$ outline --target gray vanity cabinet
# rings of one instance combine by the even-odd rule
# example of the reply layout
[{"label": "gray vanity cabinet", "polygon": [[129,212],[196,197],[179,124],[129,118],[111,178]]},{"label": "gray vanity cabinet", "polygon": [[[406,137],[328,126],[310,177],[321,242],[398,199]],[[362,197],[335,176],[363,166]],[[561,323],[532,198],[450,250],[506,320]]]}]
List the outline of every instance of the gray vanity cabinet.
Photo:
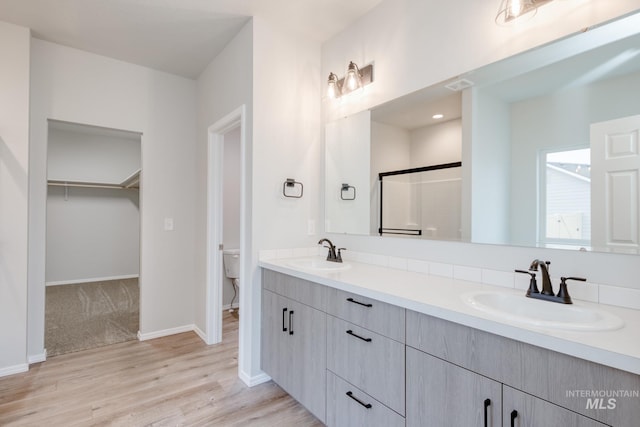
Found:
[{"label": "gray vanity cabinet", "polygon": [[570,427],[605,427],[606,425],[536,397],[504,385],[503,394],[503,427],[530,427],[547,426]]},{"label": "gray vanity cabinet", "polygon": [[569,427],[636,427],[640,418],[640,406],[636,397],[618,398],[614,409],[597,407],[577,391],[640,391],[640,376],[418,312],[266,269],[263,273],[262,306],[262,368],[278,384],[328,426],[379,427],[406,426]]},{"label": "gray vanity cabinet", "polygon": [[[284,293],[306,301],[322,303],[322,298],[306,298],[318,292],[321,296],[323,287],[286,276],[280,277],[265,273],[262,300],[262,368],[278,384],[324,423],[326,403],[326,313],[304,303],[266,289],[275,288]],[[290,285],[296,288],[291,293],[287,292]],[[306,286],[310,292],[303,291]]]},{"label": "gray vanity cabinet", "polygon": [[[471,426],[498,427],[502,425],[502,387],[500,383],[412,348],[408,346],[406,356],[407,379],[406,423],[407,427],[424,426],[436,427]],[[552,426],[549,424],[539,424],[543,426]]]}]

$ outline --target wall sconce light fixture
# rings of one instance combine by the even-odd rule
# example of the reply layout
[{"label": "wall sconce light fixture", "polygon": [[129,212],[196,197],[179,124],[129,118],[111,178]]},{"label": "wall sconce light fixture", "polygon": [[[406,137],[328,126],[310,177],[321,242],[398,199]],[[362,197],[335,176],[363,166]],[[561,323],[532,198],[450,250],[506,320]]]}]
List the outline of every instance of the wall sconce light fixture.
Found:
[{"label": "wall sconce light fixture", "polygon": [[525,14],[532,13],[531,17],[536,13],[538,8],[543,5],[552,1],[553,0],[501,0],[499,10],[495,20],[497,24],[506,24],[515,19]]},{"label": "wall sconce light fixture", "polygon": [[327,82],[327,97],[334,99],[357,90],[370,83],[373,81],[373,64],[370,64],[361,69],[352,61],[350,61],[347,71],[346,76],[339,80],[337,75],[331,72]]}]

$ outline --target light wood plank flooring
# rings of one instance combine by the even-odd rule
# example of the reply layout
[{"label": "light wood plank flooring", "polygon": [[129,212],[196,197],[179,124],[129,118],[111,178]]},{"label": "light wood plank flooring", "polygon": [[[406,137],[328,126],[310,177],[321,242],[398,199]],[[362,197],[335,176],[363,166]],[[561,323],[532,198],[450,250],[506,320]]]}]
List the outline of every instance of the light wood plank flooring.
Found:
[{"label": "light wood plank flooring", "polygon": [[237,377],[238,320],[229,313],[225,313],[222,344],[206,346],[195,334],[190,332],[143,342],[134,341],[53,357],[43,363],[32,366],[29,372],[0,379],[0,425],[5,426],[268,426],[322,426],[318,420],[274,383],[269,382],[248,389]]}]

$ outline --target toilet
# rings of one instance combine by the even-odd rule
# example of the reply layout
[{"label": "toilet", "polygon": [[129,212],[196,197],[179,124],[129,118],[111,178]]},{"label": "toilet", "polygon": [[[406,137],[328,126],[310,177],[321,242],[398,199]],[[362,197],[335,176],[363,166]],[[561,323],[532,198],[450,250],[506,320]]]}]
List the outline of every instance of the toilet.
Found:
[{"label": "toilet", "polygon": [[223,262],[224,266],[225,274],[227,278],[231,279],[234,289],[234,296],[231,302],[229,311],[232,312],[234,311],[233,304],[236,298],[237,292],[239,288],[240,253],[239,249],[228,249],[223,251]]}]

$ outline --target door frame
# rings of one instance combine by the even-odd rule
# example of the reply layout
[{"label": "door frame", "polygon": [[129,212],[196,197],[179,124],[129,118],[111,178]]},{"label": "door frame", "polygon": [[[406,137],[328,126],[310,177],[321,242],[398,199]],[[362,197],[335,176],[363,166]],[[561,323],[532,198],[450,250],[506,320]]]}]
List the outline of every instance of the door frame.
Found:
[{"label": "door frame", "polygon": [[[241,181],[240,210],[240,267],[241,277],[249,277],[244,274],[247,256],[245,243],[246,233],[245,221],[246,215],[247,180],[246,149],[246,108],[244,104],[239,107],[208,127],[207,158],[207,229],[206,260],[206,343],[210,345],[222,342],[222,301],[223,279],[222,275],[223,267],[222,252],[219,245],[223,244],[223,184],[224,144],[225,134],[234,129],[240,128],[240,148],[241,158],[240,177]],[[239,299],[239,311],[243,306],[243,300],[242,295]],[[241,340],[239,340],[239,353],[242,352]]]}]

